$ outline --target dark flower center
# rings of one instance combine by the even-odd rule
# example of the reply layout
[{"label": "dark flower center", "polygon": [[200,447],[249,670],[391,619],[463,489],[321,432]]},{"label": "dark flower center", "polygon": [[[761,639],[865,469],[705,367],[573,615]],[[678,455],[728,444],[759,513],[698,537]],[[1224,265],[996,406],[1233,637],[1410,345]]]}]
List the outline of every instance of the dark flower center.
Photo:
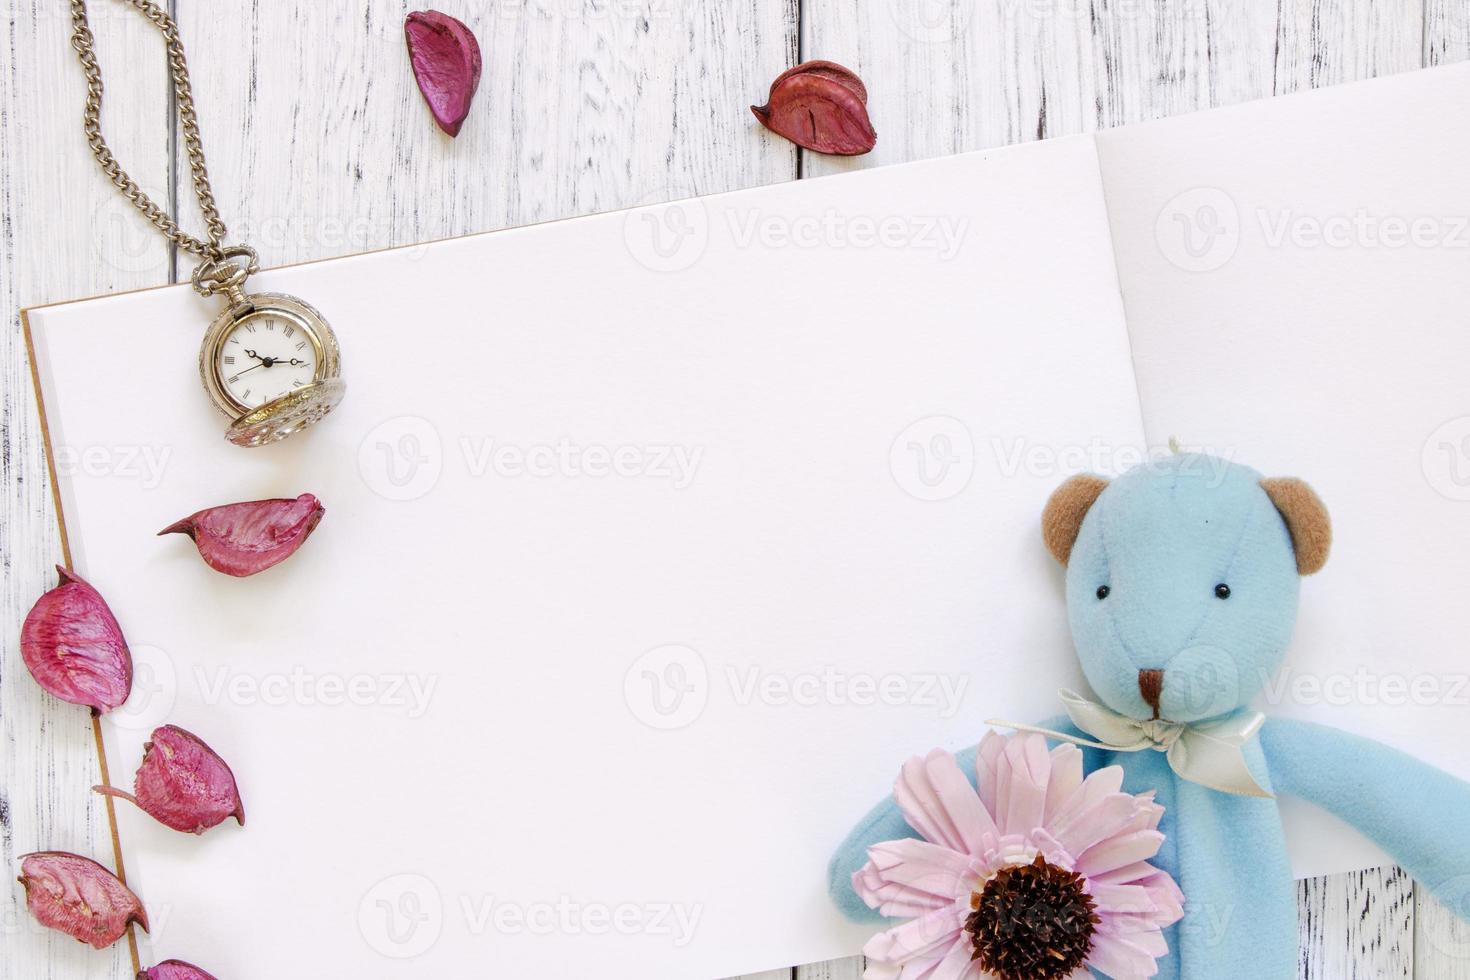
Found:
[{"label": "dark flower center", "polygon": [[973,960],[1000,980],[1061,980],[1083,965],[1092,948],[1092,938],[1099,920],[1093,899],[1086,893],[1082,876],[1047,863],[1040,854],[1032,864],[1005,868],[988,881],[982,891],[971,894],[971,910],[965,924],[974,946]]}]

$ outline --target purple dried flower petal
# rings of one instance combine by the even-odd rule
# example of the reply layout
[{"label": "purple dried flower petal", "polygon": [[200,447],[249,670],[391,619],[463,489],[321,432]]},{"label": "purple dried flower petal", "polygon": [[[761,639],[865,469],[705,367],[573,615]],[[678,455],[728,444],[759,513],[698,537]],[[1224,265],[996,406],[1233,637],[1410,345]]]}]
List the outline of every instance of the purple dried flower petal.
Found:
[{"label": "purple dried flower petal", "polygon": [[20,882],[24,887],[29,911],[43,925],[62,932],[97,949],[107,948],[124,935],[130,923],[137,922],[146,932],[149,928],[146,912],[137,896],[110,871],[96,862],[78,855],[62,852],[39,852],[22,857]]},{"label": "purple dried flower petal", "polygon": [[877,138],[867,112],[867,90],[857,75],[845,67],[826,61],[812,61],[797,66],[780,75],[772,85],[766,106],[752,106],[753,113],[767,128],[807,149],[835,155],[860,155],[873,150]]},{"label": "purple dried flower petal", "polygon": [[479,83],[482,65],[480,48],[472,31],[462,21],[441,12],[431,10],[409,14],[405,22],[405,36],[415,79],[439,127],[451,137],[457,136],[466,117]]},{"label": "purple dried flower petal", "polygon": [[155,730],[145,745],[144,758],[135,778],[133,795],[105,785],[94,788],[98,793],[128,800],[169,828],[182,832],[200,834],[233,816],[242,827],[245,821],[244,809],[233,773],[225,761],[197,736],[177,726],[165,725]]},{"label": "purple dried flower petal", "polygon": [[59,585],[42,596],[28,613],[21,632],[21,653],[28,670],[43,689],[66,702],[90,706],[98,714],[117,708],[127,700],[132,686],[133,668],[132,659],[120,627],[104,599],[97,590],[65,568],[58,566]]},{"label": "purple dried flower petal", "polygon": [[238,577],[253,575],[284,561],[304,543],[324,515],[324,508],[314,495],[307,493],[293,499],[280,498],[228,504],[202,510],[162,530],[158,534],[185,533],[193,539],[203,560],[211,567],[223,573]]},{"label": "purple dried flower petal", "polygon": [[218,980],[213,975],[200,968],[188,963],[178,960],[171,959],[160,963],[153,967],[142,971],[138,974],[136,980]]}]

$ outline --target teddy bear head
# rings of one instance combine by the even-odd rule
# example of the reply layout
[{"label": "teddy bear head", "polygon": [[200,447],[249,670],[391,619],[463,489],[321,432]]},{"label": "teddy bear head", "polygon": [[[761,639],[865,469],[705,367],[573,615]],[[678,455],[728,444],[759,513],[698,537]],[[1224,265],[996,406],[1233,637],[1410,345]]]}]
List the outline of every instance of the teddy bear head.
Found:
[{"label": "teddy bear head", "polygon": [[1042,519],[1047,548],[1066,569],[1066,599],[1071,630],[1083,670],[1097,697],[1114,710],[1134,718],[1191,722],[1226,714],[1247,704],[1279,667],[1296,620],[1300,576],[1318,571],[1326,561],[1331,535],[1327,511],[1308,485],[1297,479],[1265,479],[1253,469],[1208,455],[1184,453],[1145,462],[1112,481],[1085,475],[1070,478],[1051,496]]}]

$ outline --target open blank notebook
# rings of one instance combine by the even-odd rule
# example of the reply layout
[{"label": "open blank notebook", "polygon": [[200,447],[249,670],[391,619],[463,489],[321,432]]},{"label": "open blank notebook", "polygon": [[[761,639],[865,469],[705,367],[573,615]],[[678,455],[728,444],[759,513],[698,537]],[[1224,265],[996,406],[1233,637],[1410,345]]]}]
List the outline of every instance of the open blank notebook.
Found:
[{"label": "open blank notebook", "polygon": [[[1038,720],[1058,713],[1057,687],[1081,685],[1066,627],[1060,575],[1040,541],[1039,514],[1050,491],[1073,471],[1123,469],[1171,439],[1314,484],[1333,512],[1338,543],[1325,571],[1305,582],[1297,638],[1258,706],[1360,731],[1470,778],[1470,704],[1462,608],[1470,588],[1470,182],[1470,67],[1442,69],[1101,133],[263,272],[251,286],[300,295],[327,314],[342,341],[347,400],[320,426],[275,448],[229,446],[195,372],[197,342],[216,309],[184,285],[29,311],[28,322],[73,563],[113,604],[139,662],[134,700],[104,722],[113,778],[126,786],[151,727],[169,721],[199,733],[235,766],[250,819],[194,839],[120,806],[117,821],[130,880],[154,913],[150,956],[196,959],[224,977],[715,977],[849,954],[871,930],[843,924],[825,897],[825,859],[913,752],[973,744],[990,716]],[[153,532],[206,505],[311,491],[328,509],[317,534],[287,564],[242,581],[206,569],[186,539]],[[1300,875],[1369,867],[1385,859],[1341,824],[1286,801],[1291,846]]]}]

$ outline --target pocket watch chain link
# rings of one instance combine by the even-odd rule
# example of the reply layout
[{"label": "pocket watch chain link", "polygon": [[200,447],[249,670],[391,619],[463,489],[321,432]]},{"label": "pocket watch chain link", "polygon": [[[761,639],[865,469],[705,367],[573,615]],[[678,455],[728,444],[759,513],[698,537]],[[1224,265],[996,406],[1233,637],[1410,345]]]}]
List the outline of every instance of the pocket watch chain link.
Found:
[{"label": "pocket watch chain link", "polygon": [[117,161],[101,132],[100,119],[103,85],[84,0],[70,0],[73,28],[70,44],[78,54],[87,82],[87,96],[83,120],[87,141],[104,173],[132,204],[175,245],[219,267],[228,260],[222,243],[227,232],[218,212],[209,180],[195,110],[185,54],[175,21],[166,11],[150,0],[117,0],[135,8],[155,24],[165,39],[181,128],[192,175],[193,188],[207,227],[208,239],[196,238],[182,231],[178,224],[142,190]]}]

